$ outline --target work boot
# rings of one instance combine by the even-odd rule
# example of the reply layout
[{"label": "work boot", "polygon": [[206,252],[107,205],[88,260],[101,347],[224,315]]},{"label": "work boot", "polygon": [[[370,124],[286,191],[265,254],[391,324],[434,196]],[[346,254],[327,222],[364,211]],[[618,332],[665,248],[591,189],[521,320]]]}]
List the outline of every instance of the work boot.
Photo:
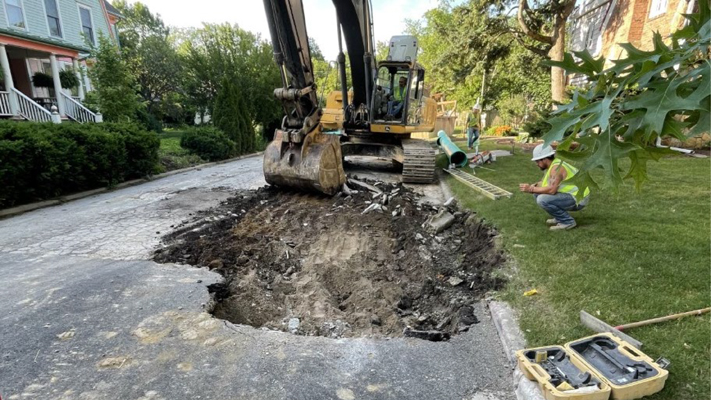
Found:
[{"label": "work boot", "polygon": [[570,224],[562,224],[558,223],[555,225],[550,227],[549,229],[552,231],[568,230],[572,229],[578,225],[574,222]]},{"label": "work boot", "polygon": [[555,218],[551,218],[546,220],[546,224],[551,226],[559,224]]}]

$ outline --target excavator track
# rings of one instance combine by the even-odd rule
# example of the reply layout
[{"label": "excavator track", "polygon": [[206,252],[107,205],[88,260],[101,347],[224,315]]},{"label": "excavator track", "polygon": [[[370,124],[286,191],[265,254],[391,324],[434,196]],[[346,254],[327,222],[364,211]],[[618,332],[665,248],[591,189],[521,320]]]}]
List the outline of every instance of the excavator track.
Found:
[{"label": "excavator track", "polygon": [[435,173],[436,150],[427,142],[422,140],[412,139],[403,139],[402,144],[404,155],[402,181],[406,183],[430,183],[434,181]]}]

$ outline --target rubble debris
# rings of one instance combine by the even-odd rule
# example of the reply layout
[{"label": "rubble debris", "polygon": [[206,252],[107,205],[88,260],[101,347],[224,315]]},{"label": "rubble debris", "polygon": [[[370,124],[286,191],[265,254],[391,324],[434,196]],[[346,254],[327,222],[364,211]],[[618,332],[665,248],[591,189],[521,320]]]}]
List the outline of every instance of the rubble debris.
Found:
[{"label": "rubble debris", "polygon": [[455,217],[445,209],[441,209],[437,214],[431,216],[426,220],[425,224],[431,232],[435,233],[439,233],[450,227],[455,222]]},{"label": "rubble debris", "polygon": [[369,190],[378,194],[382,193],[382,190],[381,190],[375,186],[352,178],[348,178],[348,183],[354,186],[357,186],[367,190]]},{"label": "rubble debris", "polygon": [[433,330],[427,331],[419,330],[415,330],[408,326],[403,330],[403,336],[437,342],[442,341],[446,341],[450,339],[450,333]]},{"label": "rubble debris", "polygon": [[[495,231],[481,223],[469,211],[450,212],[439,206],[420,203],[421,196],[401,184],[363,182],[366,186],[349,183],[351,187],[365,188],[346,195],[330,197],[282,191],[269,187],[251,191],[240,191],[215,209],[198,212],[192,218],[176,226],[175,231],[165,236],[153,259],[159,262],[178,262],[209,268],[223,276],[225,281],[208,286],[214,305],[211,311],[216,317],[235,323],[300,335],[317,335],[331,338],[403,336],[405,327],[410,327],[407,336],[433,340],[444,340],[465,330],[476,317],[468,307],[493,290],[498,290],[504,283],[500,275],[491,273],[504,261],[502,252],[494,246]],[[436,235],[426,221],[436,224],[443,219],[447,220]],[[454,286],[446,281],[452,277],[462,280]]]},{"label": "rubble debris", "polygon": [[457,286],[464,282],[464,280],[455,276],[453,276],[449,278],[447,282],[452,286]]}]

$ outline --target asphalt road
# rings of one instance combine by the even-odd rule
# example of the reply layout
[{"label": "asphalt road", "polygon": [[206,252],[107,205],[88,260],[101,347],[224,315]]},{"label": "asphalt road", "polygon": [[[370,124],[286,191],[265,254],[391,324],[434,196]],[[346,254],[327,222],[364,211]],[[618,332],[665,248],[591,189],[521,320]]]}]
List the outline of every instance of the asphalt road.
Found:
[{"label": "asphalt road", "polygon": [[506,362],[495,329],[484,306],[476,305],[480,322],[468,332],[442,344],[410,339],[333,339],[298,336],[237,325],[219,320],[204,312],[209,297],[206,286],[221,279],[217,274],[190,266],[152,263],[150,256],[163,234],[198,210],[209,208],[228,198],[235,189],[255,188],[264,184],[261,172],[261,158],[255,157],[186,172],[135,186],[0,220],[0,397],[4,399],[104,400],[243,399],[447,399],[496,400],[512,399],[510,366]]}]

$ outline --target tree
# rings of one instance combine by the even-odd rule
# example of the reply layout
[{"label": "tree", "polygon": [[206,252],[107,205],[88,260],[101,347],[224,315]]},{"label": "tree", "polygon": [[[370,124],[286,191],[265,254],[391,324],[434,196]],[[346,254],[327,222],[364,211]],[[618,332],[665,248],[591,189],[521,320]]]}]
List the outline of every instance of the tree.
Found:
[{"label": "tree", "polygon": [[275,88],[282,86],[280,75],[274,60],[272,47],[257,35],[228,24],[217,25],[205,24],[202,28],[190,33],[190,40],[184,40],[179,51],[185,63],[185,89],[194,105],[211,114],[215,111],[215,102],[226,76],[229,76],[243,98],[243,107],[251,122],[251,126],[260,125],[265,138],[269,138],[275,126],[279,125],[282,115],[281,106],[274,97],[273,92]]},{"label": "tree", "polygon": [[216,99],[213,117],[214,124],[226,134],[228,138],[235,142],[236,150],[239,154],[245,153],[253,150],[254,141],[253,138],[254,134],[251,123],[251,120],[246,112],[242,97],[234,76],[225,75],[221,84],[221,89]]},{"label": "tree", "polygon": [[136,48],[143,39],[153,36],[159,36],[168,37],[169,30],[165,25],[159,15],[155,15],[151,13],[147,6],[138,1],[130,5],[126,0],[117,0],[112,3],[119,11],[122,15],[119,25],[119,35],[122,47]]},{"label": "tree", "polygon": [[[575,7],[576,0],[533,0],[530,4],[528,0],[480,0],[478,10],[487,13],[492,19],[490,26],[495,27],[497,31],[510,33],[520,44],[536,54],[546,57],[553,61],[562,61],[565,53],[566,33],[566,24]],[[551,68],[551,93],[553,101],[561,103],[565,100],[565,77],[563,69],[556,65]],[[510,24],[510,13],[515,10],[517,26]]]},{"label": "tree", "polygon": [[309,45],[310,55],[312,60],[316,60],[325,61],[325,58],[320,48],[313,37],[309,37],[308,41]]},{"label": "tree", "polygon": [[[666,136],[682,139],[709,132],[711,128],[711,62],[708,57],[711,44],[711,12],[708,1],[699,3],[700,12],[686,17],[690,24],[672,35],[670,45],[666,45],[658,32],[654,37],[654,50],[642,51],[629,44],[621,44],[628,55],[616,61],[613,67],[604,70],[605,58],[594,59],[587,51],[564,55],[563,61],[549,63],[573,73],[585,75],[590,83],[588,88],[575,92],[570,103],[562,106],[554,117],[547,122],[553,127],[544,135],[545,142],[561,141],[556,154],[580,166],[580,172],[573,178],[579,188],[598,187],[598,181],[590,173],[597,168],[603,170],[606,180],[616,187],[626,179],[632,179],[639,190],[647,177],[647,162],[658,159],[669,151],[653,146],[657,139]],[[630,158],[630,166],[625,175],[619,163],[622,158]],[[574,142],[580,144],[574,151],[572,146]],[[577,64],[572,56],[581,60]]]},{"label": "tree", "polygon": [[124,0],[120,0],[115,3],[116,8],[122,13],[123,17],[117,24],[122,53],[136,78],[139,86],[139,92],[145,103],[150,114],[162,119],[161,110],[175,106],[170,104],[162,104],[172,100],[180,100],[173,94],[181,92],[182,63],[170,38],[170,31],[165,25],[160,16],[152,14],[148,8],[140,2],[129,4]]},{"label": "tree", "polygon": [[375,46],[376,50],[375,51],[376,61],[379,62],[384,61],[387,57],[389,53],[389,43],[384,41],[378,41]]},{"label": "tree", "polygon": [[490,104],[497,106],[500,101],[507,101],[514,94],[526,93],[528,102],[545,108],[550,103],[548,67],[539,65],[543,57],[529,52],[508,33],[508,29],[492,26],[499,23],[478,11],[479,3],[473,0],[467,3],[454,7],[443,1],[437,8],[425,12],[424,20],[408,21],[408,33],[418,36],[422,51],[417,60],[428,70],[427,81],[434,91],[446,93],[448,98],[469,105],[474,105],[478,98],[481,105]]},{"label": "tree", "polygon": [[92,52],[92,56],[95,60],[95,65],[88,70],[95,88],[93,92],[96,97],[96,105],[103,115],[106,121],[119,122],[134,120],[141,105],[137,97],[136,82],[126,62],[121,56],[119,50],[111,40],[101,34],[98,45]]}]

